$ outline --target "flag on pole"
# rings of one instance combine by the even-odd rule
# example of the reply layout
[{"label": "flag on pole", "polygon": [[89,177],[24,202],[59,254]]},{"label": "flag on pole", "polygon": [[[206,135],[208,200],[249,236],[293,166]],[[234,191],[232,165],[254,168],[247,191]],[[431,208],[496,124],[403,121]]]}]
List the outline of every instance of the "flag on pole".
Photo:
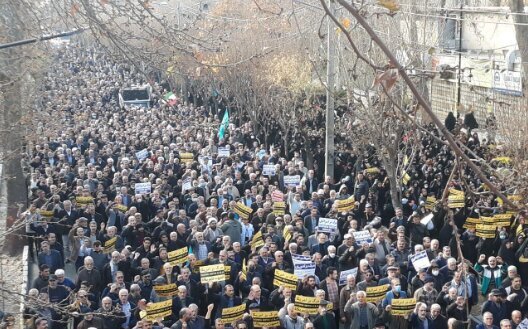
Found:
[{"label": "flag on pole", "polygon": [[176,105],[177,101],[177,99],[176,95],[172,92],[167,92],[163,97],[164,101],[170,106],[172,106]]},{"label": "flag on pole", "polygon": [[229,123],[229,118],[228,109],[226,108],[222,121],[220,125],[218,135],[219,139],[223,139],[225,134],[226,129],[227,130]]}]

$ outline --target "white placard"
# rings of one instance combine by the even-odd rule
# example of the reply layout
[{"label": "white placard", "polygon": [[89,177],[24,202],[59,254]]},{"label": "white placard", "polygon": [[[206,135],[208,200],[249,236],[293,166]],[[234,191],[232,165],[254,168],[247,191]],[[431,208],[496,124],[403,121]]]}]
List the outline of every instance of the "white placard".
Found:
[{"label": "white placard", "polygon": [[184,179],[182,183],[182,188],[184,192],[190,190],[192,187],[192,181],[191,177],[188,177]]},{"label": "white placard", "polygon": [[150,182],[146,182],[148,183],[136,183],[134,189],[136,194],[147,194],[151,193],[152,186]]},{"label": "white placard", "polygon": [[301,185],[300,184],[300,175],[287,175],[289,176],[284,176],[284,185],[288,187],[291,186],[293,187]]},{"label": "white placard", "polygon": [[372,243],[372,237],[369,231],[367,230],[361,230],[363,231],[359,231],[353,232],[353,235],[358,245],[361,245],[366,242],[367,243]]},{"label": "white placard", "polygon": [[314,275],[316,267],[315,263],[311,262],[309,263],[299,263],[294,265],[294,273],[298,278],[302,280],[305,276],[310,275]]},{"label": "white placard", "polygon": [[431,213],[425,216],[420,220],[421,224],[428,226],[426,225],[433,219],[434,215],[435,214]]},{"label": "white placard", "polygon": [[211,167],[213,163],[211,158],[207,156],[200,156],[199,155],[198,160],[201,165]]},{"label": "white placard", "polygon": [[320,218],[319,220],[318,227],[317,231],[320,232],[329,233],[333,233],[337,231],[337,219],[327,218]]},{"label": "white placard", "polygon": [[346,285],[347,283],[347,276],[351,274],[355,277],[357,276],[358,267],[352,269],[340,272],[339,282],[339,286]]},{"label": "white placard", "polygon": [[143,150],[136,152],[135,155],[138,160],[140,162],[148,157],[149,153],[147,149],[143,149]]},{"label": "white placard", "polygon": [[292,260],[294,264],[303,263],[311,263],[312,261],[312,260],[311,256],[307,256],[298,254],[292,254]]},{"label": "white placard", "polygon": [[417,272],[421,269],[430,267],[432,265],[431,264],[426,251],[424,250],[412,256],[411,259],[412,263],[414,267]]},{"label": "white placard", "polygon": [[222,147],[218,147],[218,156],[221,157],[229,157],[230,155],[230,148],[229,146],[226,146]]},{"label": "white placard", "polygon": [[276,174],[275,165],[271,164],[265,164],[264,166],[263,164],[263,169],[262,174],[268,176],[275,176]]}]

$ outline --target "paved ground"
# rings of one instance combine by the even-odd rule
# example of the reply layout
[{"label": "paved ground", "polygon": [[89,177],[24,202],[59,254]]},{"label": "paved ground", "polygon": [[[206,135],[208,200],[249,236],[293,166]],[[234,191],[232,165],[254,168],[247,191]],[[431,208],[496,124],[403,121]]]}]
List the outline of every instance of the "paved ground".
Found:
[{"label": "paved ground", "polygon": [[[29,266],[29,278],[28,283],[29,281],[29,288],[32,288],[32,284],[34,279],[38,277],[39,272],[38,265],[37,263],[31,260],[31,258],[30,257]],[[67,277],[74,281],[76,274],[76,272],[75,267],[73,263],[69,263],[65,265],[66,278]]]},{"label": "paved ground", "polygon": [[23,270],[22,257],[18,256],[13,257],[5,255],[0,255],[0,286],[2,289],[0,292],[0,309],[5,313],[20,314],[20,298],[21,286],[23,282]]}]

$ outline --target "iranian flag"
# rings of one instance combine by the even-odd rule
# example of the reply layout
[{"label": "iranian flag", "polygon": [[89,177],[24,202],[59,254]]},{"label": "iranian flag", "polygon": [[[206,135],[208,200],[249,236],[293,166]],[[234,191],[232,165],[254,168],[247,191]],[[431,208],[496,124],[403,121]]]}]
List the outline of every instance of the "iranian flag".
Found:
[{"label": "iranian flag", "polygon": [[167,92],[163,97],[164,101],[170,106],[173,106],[177,104],[177,100],[178,100],[176,96],[173,92]]}]

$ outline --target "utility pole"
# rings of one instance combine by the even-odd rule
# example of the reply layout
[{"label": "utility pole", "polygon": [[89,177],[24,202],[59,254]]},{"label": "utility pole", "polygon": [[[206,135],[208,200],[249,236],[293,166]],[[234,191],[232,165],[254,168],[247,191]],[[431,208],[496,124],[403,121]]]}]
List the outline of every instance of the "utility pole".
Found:
[{"label": "utility pole", "polygon": [[463,26],[463,10],[464,0],[460,0],[460,11],[459,28],[458,59],[458,67],[457,100],[457,117],[460,113],[461,101],[461,88],[462,66],[462,48]]},{"label": "utility pole", "polygon": [[[325,176],[334,177],[334,113],[335,89],[335,36],[334,25],[331,19],[328,17],[327,22],[328,35],[327,56],[327,72],[326,95],[326,106],[325,139]],[[335,4],[334,0],[328,0],[328,7],[333,16],[335,14]]]}]

